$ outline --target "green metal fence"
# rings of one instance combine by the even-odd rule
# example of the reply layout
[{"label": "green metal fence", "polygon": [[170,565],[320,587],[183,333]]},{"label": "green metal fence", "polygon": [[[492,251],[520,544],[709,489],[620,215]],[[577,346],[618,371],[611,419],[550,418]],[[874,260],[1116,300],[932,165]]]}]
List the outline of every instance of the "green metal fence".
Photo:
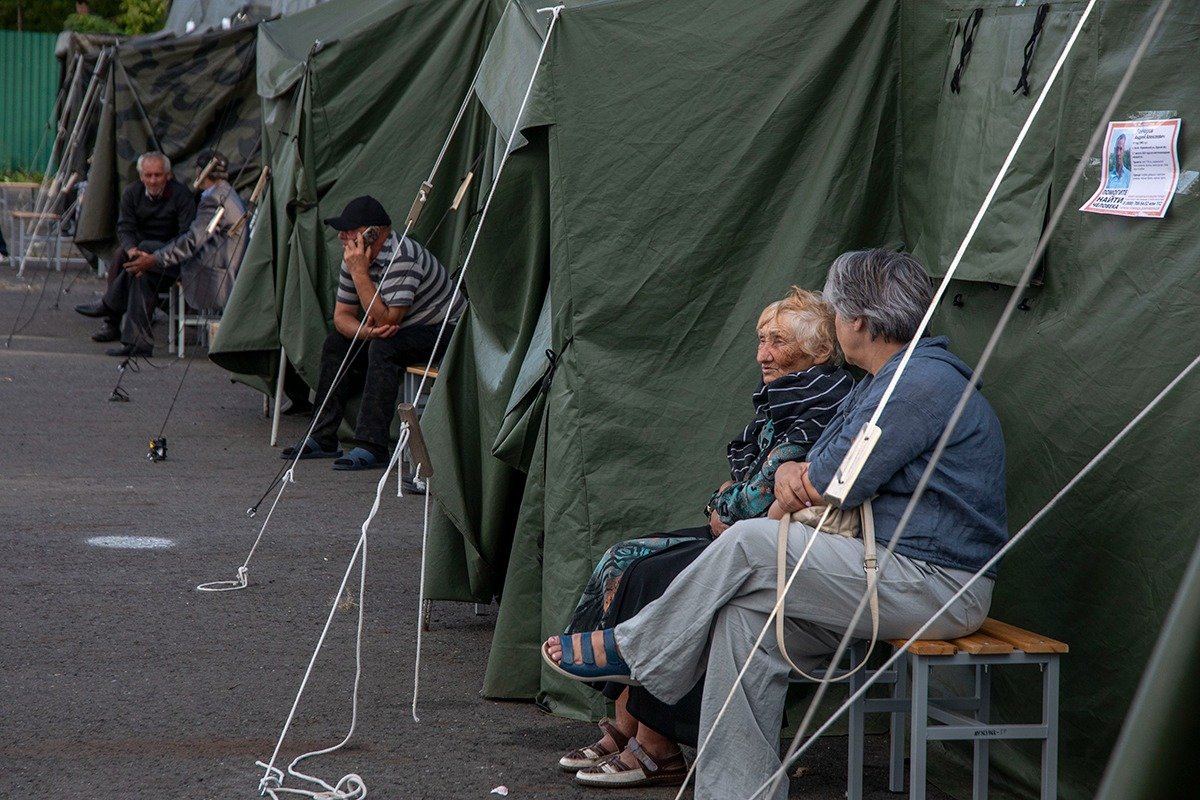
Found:
[{"label": "green metal fence", "polygon": [[56,34],[0,30],[0,171],[16,169],[43,171],[53,142],[53,131],[50,122],[58,89],[59,69],[54,53]]}]

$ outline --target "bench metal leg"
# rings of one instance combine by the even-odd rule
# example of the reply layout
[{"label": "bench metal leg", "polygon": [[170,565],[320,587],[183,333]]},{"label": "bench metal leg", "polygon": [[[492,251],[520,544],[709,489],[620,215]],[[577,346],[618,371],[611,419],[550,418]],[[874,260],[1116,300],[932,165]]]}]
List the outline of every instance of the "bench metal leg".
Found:
[{"label": "bench metal leg", "polygon": [[1059,656],[1051,655],[1043,668],[1043,717],[1047,730],[1047,737],[1042,743],[1042,777],[1041,796],[1042,800],[1055,800],[1057,796],[1057,768],[1059,701]]},{"label": "bench metal leg", "polygon": [[[865,714],[863,698],[851,704],[848,715],[848,765],[847,796],[848,800],[861,800],[863,791]],[[860,670],[849,678],[849,691],[852,695],[861,688],[866,679],[866,670]],[[852,666],[858,664],[863,653],[861,647],[855,646],[850,649]]]},{"label": "bench metal leg", "polygon": [[926,797],[927,739],[928,725],[929,675],[930,665],[926,658],[911,654],[912,680],[911,725],[910,787],[909,795],[910,800],[922,800]]},{"label": "bench metal leg", "polygon": [[[973,759],[973,800],[986,800],[988,791],[989,763],[989,750],[990,740],[984,736],[974,740]],[[976,665],[975,670],[975,695],[980,703],[974,718],[986,724],[990,719],[990,665]]]},{"label": "bench metal leg", "polygon": [[[889,791],[897,793],[904,792],[904,769],[906,724],[908,715],[903,711],[896,711],[890,714]],[[900,701],[908,698],[908,659],[907,654],[896,661],[895,668],[897,673],[893,696]]]},{"label": "bench metal leg", "polygon": [[430,621],[432,605],[432,601],[427,599],[422,602],[422,621],[421,626],[423,631],[430,631]]}]

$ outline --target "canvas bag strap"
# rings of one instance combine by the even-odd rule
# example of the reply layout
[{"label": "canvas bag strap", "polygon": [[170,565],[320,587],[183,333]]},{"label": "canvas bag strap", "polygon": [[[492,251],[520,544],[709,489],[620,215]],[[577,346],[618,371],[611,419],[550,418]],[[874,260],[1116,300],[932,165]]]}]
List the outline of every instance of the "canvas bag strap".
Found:
[{"label": "canvas bag strap", "polygon": [[[842,675],[824,680],[844,680],[859,671],[867,662],[878,639],[879,617],[877,582],[878,567],[872,502],[868,500],[859,507],[862,520],[864,551],[864,569],[867,580],[868,603],[871,616],[872,628],[869,647],[862,661]],[[777,578],[776,597],[778,609],[775,622],[775,628],[777,644],[780,653],[793,670],[809,681],[819,682],[823,679],[810,675],[797,666],[786,651],[784,624],[785,618],[783,601],[788,575],[786,559],[788,537],[791,521],[791,514],[787,512],[779,522],[777,541]]]}]

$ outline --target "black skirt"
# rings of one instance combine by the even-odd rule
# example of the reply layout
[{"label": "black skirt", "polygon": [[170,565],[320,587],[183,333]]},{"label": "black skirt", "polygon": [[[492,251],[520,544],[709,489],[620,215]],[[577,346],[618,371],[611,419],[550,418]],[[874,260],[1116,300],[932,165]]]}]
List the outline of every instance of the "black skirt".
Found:
[{"label": "black skirt", "polygon": [[[674,532],[670,535],[690,535],[696,538],[683,538],[680,543],[631,563],[624,573],[604,621],[604,627],[608,628],[633,617],[644,607],[661,596],[674,579],[696,559],[712,541],[708,527]],[[663,703],[643,688],[611,683],[603,684],[601,690],[608,699],[616,700],[624,689],[629,688],[627,709],[638,721],[674,742],[697,746],[703,683],[702,679],[676,704]]]}]

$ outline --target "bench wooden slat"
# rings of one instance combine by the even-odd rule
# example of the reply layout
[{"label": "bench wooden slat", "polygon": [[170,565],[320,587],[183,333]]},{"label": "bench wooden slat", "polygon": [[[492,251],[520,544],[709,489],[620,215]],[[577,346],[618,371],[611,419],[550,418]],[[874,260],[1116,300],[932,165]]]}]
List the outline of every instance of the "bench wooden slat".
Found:
[{"label": "bench wooden slat", "polygon": [[1011,653],[1014,649],[1012,644],[995,637],[989,636],[981,632],[977,632],[968,636],[955,639],[949,641],[957,647],[959,651],[965,652],[974,655],[985,655]]},{"label": "bench wooden slat", "polygon": [[1064,643],[994,619],[988,618],[981,627],[979,633],[1011,644],[1017,649],[1027,653],[1057,653],[1064,654],[1069,652],[1069,646]]},{"label": "bench wooden slat", "polygon": [[[957,651],[957,647],[950,642],[941,640],[917,640],[908,647],[908,652],[922,656],[954,655]],[[900,648],[906,640],[902,639],[887,640],[889,644],[896,648]]]},{"label": "bench wooden slat", "polygon": [[438,376],[438,367],[432,367],[427,370],[423,367],[417,366],[409,366],[407,369],[407,373],[419,376],[427,376],[436,379]]}]

